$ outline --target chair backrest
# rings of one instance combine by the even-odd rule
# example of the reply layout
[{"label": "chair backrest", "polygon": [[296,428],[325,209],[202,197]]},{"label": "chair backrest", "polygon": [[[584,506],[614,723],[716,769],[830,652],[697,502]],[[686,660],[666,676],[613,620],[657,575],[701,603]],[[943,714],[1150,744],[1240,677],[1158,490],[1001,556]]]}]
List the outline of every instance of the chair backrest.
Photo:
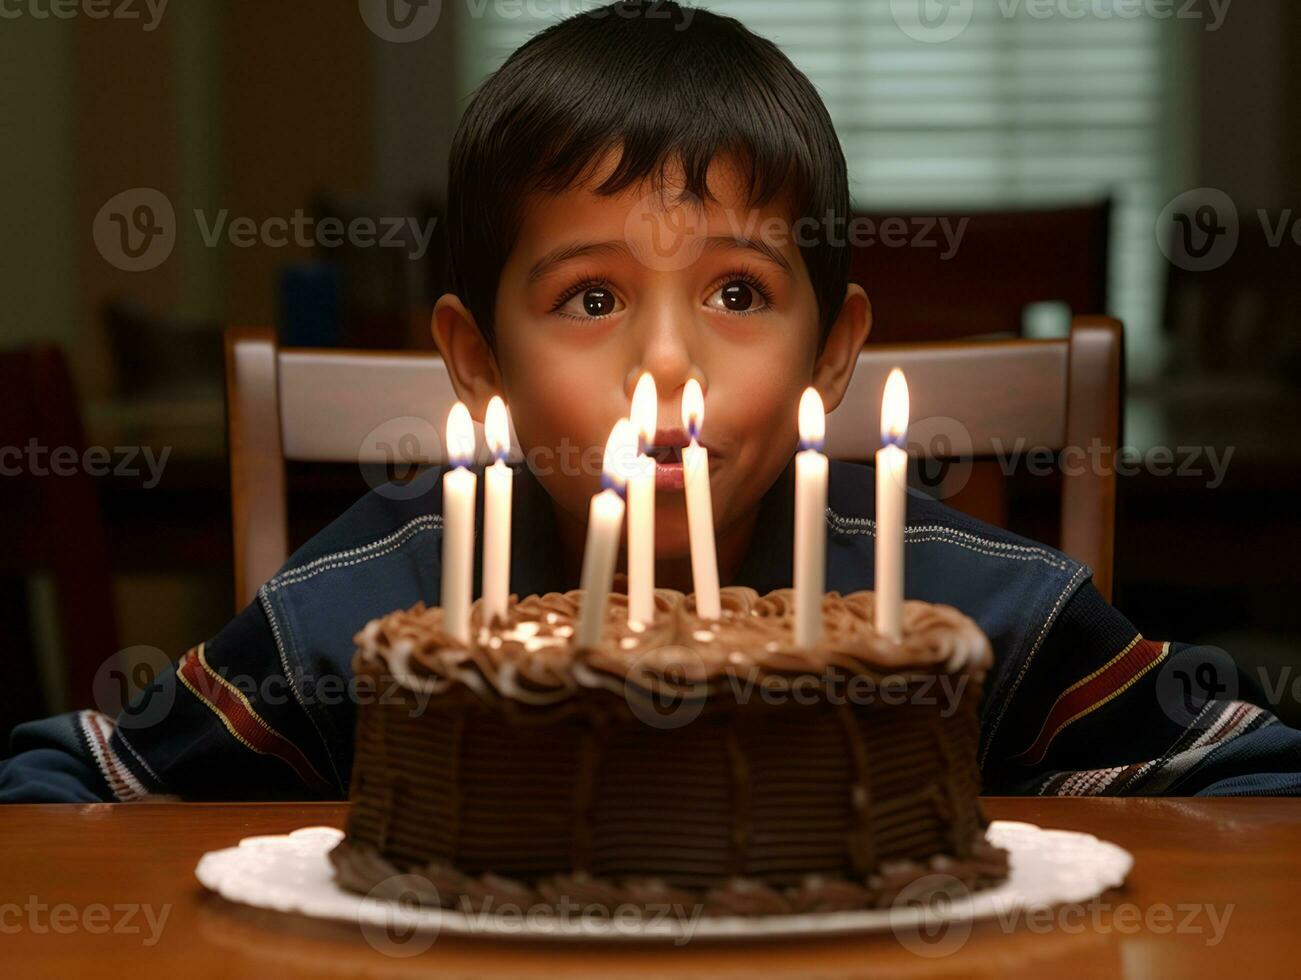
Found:
[{"label": "chair backrest", "polygon": [[[285,461],[388,463],[396,461],[442,463],[439,435],[455,395],[443,363],[437,354],[279,348],[270,328],[236,328],[226,332],[227,396],[237,607],[245,605],[288,556]],[[1104,317],[1076,317],[1068,339],[867,346],[862,352],[844,403],[828,416],[827,451],[833,458],[868,461],[879,446],[880,397],[887,373],[896,364],[907,371],[911,396],[910,437],[918,454],[958,458],[987,457],[1017,451],[1120,446],[1121,327],[1117,321]],[[1063,470],[1060,538],[1063,550],[1092,567],[1099,590],[1110,596],[1115,518],[1115,472],[1111,466],[1076,465]]]},{"label": "chair backrest", "polygon": [[933,341],[994,334],[1020,335],[1024,308],[1037,302],[1062,302],[1074,316],[1108,308],[1107,295],[1111,202],[1106,200],[1084,206],[1006,211],[972,211],[939,215],[866,213],[856,216],[867,221],[851,249],[852,279],[863,284],[872,301],[875,323],[872,342]]}]

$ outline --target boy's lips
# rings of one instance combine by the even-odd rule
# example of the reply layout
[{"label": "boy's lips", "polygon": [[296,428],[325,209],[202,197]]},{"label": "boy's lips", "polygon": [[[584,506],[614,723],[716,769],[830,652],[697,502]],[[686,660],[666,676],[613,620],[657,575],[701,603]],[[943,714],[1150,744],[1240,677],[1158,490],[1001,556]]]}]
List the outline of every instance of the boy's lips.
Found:
[{"label": "boy's lips", "polygon": [[[690,445],[690,437],[683,428],[657,430],[654,439],[646,448],[646,453],[656,460],[656,477],[655,482],[657,490],[670,491],[679,491],[684,489],[685,481],[681,450]],[[704,444],[710,455],[709,461],[711,473],[716,469],[718,454],[712,446]]]}]

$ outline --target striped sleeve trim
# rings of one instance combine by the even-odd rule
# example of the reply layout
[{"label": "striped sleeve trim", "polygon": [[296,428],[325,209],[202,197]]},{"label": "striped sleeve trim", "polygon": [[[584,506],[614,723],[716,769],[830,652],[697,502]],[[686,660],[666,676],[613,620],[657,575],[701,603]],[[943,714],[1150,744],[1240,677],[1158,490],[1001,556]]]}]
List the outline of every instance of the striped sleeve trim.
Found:
[{"label": "striped sleeve trim", "polygon": [[1171,644],[1151,641],[1137,635],[1114,657],[1095,671],[1069,687],[1056,699],[1034,741],[1012,760],[1027,766],[1034,766],[1042,762],[1055,738],[1067,727],[1116,698],[1167,657]]},{"label": "striped sleeve trim", "polygon": [[253,707],[244,693],[219,674],[206,660],[204,643],[185,653],[178,666],[177,675],[188,690],[215,714],[232,737],[251,751],[281,759],[303,783],[316,791],[327,789],[328,785],[300,748],[273,728]]},{"label": "striped sleeve trim", "polygon": [[110,743],[116,727],[113,721],[98,711],[84,710],[78,713],[78,725],[91,755],[110,790],[119,802],[132,802],[147,798],[151,794],[135,776]]},{"label": "striped sleeve trim", "polygon": [[1066,796],[1119,795],[1129,793],[1156,794],[1169,792],[1181,778],[1193,771],[1215,748],[1271,722],[1271,715],[1257,706],[1241,701],[1209,703],[1195,722],[1167,752],[1157,759],[1110,768],[1059,773],[1052,775],[1039,786],[1039,795]]}]

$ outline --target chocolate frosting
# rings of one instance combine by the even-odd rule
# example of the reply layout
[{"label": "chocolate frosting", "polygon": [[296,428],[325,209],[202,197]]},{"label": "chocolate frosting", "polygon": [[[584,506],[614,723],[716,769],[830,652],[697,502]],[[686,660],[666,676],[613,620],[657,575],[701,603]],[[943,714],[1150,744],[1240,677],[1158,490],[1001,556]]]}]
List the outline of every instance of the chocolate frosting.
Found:
[{"label": "chocolate frosting", "polygon": [[953,607],[916,601],[904,602],[903,639],[897,643],[874,630],[874,593],[826,594],[823,603],[823,634],[816,648],[798,648],[793,643],[794,591],[787,588],[762,596],[746,586],[721,589],[722,616],[716,621],[702,620],[695,612],[694,598],[672,590],[656,591],[656,620],[645,627],[628,621],[626,595],[611,594],[607,608],[607,624],[601,645],[592,649],[577,648],[572,641],[582,599],[582,592],[552,593],[511,602],[507,617],[486,625],[480,601],[471,610],[472,643],[466,645],[444,632],[442,610],[419,604],[368,623],[356,636],[358,670],[395,675],[410,687],[438,693],[460,683],[487,697],[501,695],[528,704],[553,704],[583,689],[603,687],[624,695],[629,683],[659,692],[669,687],[689,696],[716,692],[726,675],[757,677],[834,671],[871,674],[962,673],[981,679],[993,660],[989,640],[973,621]]},{"label": "chocolate frosting", "polygon": [[[814,874],[806,875],[798,884],[777,888],[757,878],[734,876],[708,888],[675,888],[659,878],[630,876],[620,879],[594,877],[584,872],[550,875],[531,883],[491,874],[469,875],[440,860],[412,868],[399,868],[366,843],[345,839],[329,855],[341,885],[376,898],[404,901],[416,900],[421,905],[484,913],[508,904],[525,909],[544,907],[559,911],[594,910],[610,915],[627,906],[650,911],[672,907],[687,912],[698,907],[705,916],[776,915],[886,908],[909,886],[929,879],[936,889],[949,889],[955,896],[1002,882],[1008,871],[1007,853],[986,841],[982,830],[972,842],[971,856],[959,860],[937,854],[926,860],[895,861],[860,881]],[[910,893],[914,901],[924,896]]]}]

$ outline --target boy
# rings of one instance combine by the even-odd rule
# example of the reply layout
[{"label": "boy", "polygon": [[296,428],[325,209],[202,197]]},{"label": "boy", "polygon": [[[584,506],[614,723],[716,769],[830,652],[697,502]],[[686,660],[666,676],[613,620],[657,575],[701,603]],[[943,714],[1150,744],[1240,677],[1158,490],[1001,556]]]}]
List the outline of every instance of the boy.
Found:
[{"label": "boy", "polygon": [[[691,591],[677,409],[688,377],[705,387],[720,578],[764,591],[791,584],[791,468],[798,397],[813,383],[830,411],[841,399],[870,326],[869,300],[848,278],[848,250],[831,232],[850,215],[845,163],[827,112],[811,85],[776,48],[732,20],[670,4],[621,3],[571,18],[529,41],[483,86],[465,112],[451,154],[448,222],[455,292],[438,301],[432,327],[460,397],[480,420],[492,393],[504,392],[525,454],[549,463],[519,471],[515,501],[512,590],[520,595],[572,588],[577,582],[587,507],[600,475],[563,450],[601,446],[643,370],[655,376],[659,394],[658,585]],[[189,651],[116,722],[90,710],[20,727],[13,735],[13,758],[0,765],[0,799],[11,801],[135,800],[163,794],[201,800],[346,796],[357,692],[348,693],[353,634],[371,618],[420,601],[439,603],[440,480],[429,480],[422,495],[375,490],[299,551],[219,635]],[[1301,737],[1260,709],[1238,701],[1202,701],[1185,718],[1163,701],[1160,680],[1179,648],[1143,639],[1093,588],[1088,569],[1063,555],[915,496],[908,502],[907,595],[960,607],[983,626],[998,653],[983,707],[981,758],[987,791],[1041,793],[1272,793],[1301,789]],[[833,462],[829,492],[827,588],[845,593],[873,586],[873,481],[868,468]]]}]

